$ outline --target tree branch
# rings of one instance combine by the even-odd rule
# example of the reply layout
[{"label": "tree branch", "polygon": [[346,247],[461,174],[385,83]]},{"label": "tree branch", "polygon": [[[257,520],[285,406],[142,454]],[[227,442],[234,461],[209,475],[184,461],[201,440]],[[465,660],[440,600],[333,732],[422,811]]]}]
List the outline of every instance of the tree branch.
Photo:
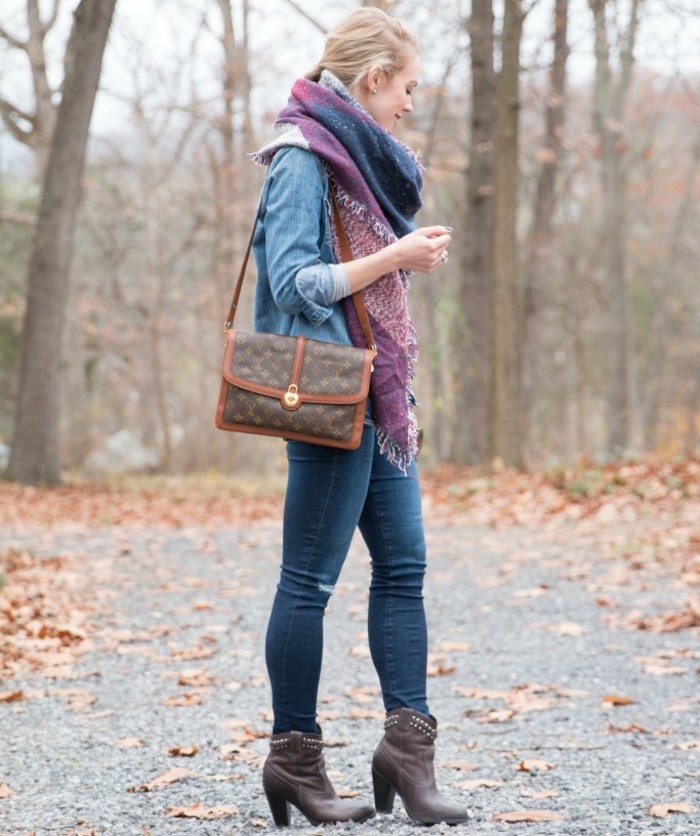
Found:
[{"label": "tree branch", "polygon": [[293,0],[286,0],[286,2],[323,34],[328,34],[329,29],[322,24],[303,9]]},{"label": "tree branch", "polygon": [[36,217],[28,213],[5,210],[0,210],[0,222],[14,223],[19,225],[36,226]]},{"label": "tree branch", "polygon": [[0,38],[4,39],[8,44],[14,48],[22,50],[26,50],[27,46],[26,42],[21,41],[10,34],[4,27],[0,26]]},{"label": "tree branch", "polygon": [[41,24],[44,35],[45,35],[52,29],[56,22],[60,8],[61,0],[54,0],[52,9],[50,14],[47,20],[42,24]]},{"label": "tree branch", "polygon": [[2,97],[0,97],[0,116],[10,134],[18,141],[27,145],[31,145],[31,140],[34,130],[23,130],[17,122],[18,119],[25,120],[34,127],[35,121],[35,117],[23,111]]}]

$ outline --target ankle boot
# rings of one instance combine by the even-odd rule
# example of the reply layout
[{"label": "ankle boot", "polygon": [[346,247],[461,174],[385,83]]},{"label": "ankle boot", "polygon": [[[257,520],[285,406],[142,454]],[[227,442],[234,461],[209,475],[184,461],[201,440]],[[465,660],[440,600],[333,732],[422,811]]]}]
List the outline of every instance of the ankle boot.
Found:
[{"label": "ankle boot", "polygon": [[375,803],[378,813],[388,813],[392,811],[395,795],[399,795],[410,818],[418,823],[428,825],[444,822],[450,825],[467,822],[469,812],[464,808],[450,803],[441,796],[436,787],[434,771],[434,742],[437,736],[437,721],[407,707],[388,712],[385,722],[385,734],[374,753],[372,769]]},{"label": "ankle boot", "polygon": [[375,815],[375,810],[371,805],[358,801],[341,799],[335,792],[325,770],[322,735],[296,731],[273,735],[270,742],[270,751],[263,768],[263,786],[276,826],[290,826],[290,804],[294,805],[313,825],[352,821],[361,822]]}]

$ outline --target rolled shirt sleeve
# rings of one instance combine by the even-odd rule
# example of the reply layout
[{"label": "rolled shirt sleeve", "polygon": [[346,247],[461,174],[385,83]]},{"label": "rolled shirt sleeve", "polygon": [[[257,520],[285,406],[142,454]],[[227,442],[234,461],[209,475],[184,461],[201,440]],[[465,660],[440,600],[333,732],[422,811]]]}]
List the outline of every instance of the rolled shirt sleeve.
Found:
[{"label": "rolled shirt sleeve", "polygon": [[347,271],[343,264],[324,264],[320,262],[314,266],[303,268],[297,273],[296,280],[297,288],[301,296],[305,297],[309,303],[323,306],[329,306],[350,294],[350,286]]}]

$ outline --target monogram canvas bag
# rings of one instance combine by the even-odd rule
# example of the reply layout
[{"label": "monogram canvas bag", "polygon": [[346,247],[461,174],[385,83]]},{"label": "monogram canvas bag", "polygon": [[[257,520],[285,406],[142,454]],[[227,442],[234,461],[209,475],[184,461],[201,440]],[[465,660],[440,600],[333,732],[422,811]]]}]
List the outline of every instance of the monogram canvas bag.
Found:
[{"label": "monogram canvas bag", "polygon": [[[222,370],[222,379],[215,420],[218,429],[298,440],[345,449],[356,449],[360,444],[375,350],[370,324],[361,294],[352,294],[367,344],[365,349],[306,338],[234,329],[234,320],[252,246],[257,216],[236,284],[231,306],[224,330],[227,335]],[[343,260],[351,260],[348,242],[335,204],[334,213]]]}]

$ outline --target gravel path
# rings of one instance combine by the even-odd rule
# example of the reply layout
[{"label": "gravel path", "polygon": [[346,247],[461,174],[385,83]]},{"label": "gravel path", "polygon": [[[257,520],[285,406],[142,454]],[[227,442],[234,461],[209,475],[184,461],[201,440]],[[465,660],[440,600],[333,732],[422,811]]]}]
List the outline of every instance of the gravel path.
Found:
[{"label": "gravel path", "polygon": [[[488,530],[446,524],[437,517],[429,522],[430,570],[426,594],[431,638],[430,707],[439,720],[438,778],[447,794],[462,798],[473,813],[468,832],[622,836],[700,833],[700,648],[697,629],[663,634],[629,629],[624,623],[631,612],[661,613],[681,606],[685,596],[675,577],[604,554],[593,542],[566,531]],[[91,634],[75,666],[11,679],[0,690],[21,690],[25,699],[1,704],[0,775],[0,834],[132,835],[265,833],[275,831],[260,786],[260,767],[266,751],[270,715],[261,643],[277,573],[279,538],[276,522],[235,530],[109,528],[87,532],[4,533],[0,545],[74,557],[69,583],[89,588]],[[328,768],[337,788],[350,787],[371,798],[369,759],[381,732],[381,706],[365,638],[367,560],[359,540],[353,548],[327,617],[322,716]],[[397,835],[415,833],[398,803],[393,815],[338,830]],[[524,824],[495,820],[494,814],[540,810],[561,815],[561,820]],[[649,813],[653,805],[693,805],[659,818]],[[298,833],[319,833],[295,811],[292,825]],[[177,808],[220,817],[210,820],[176,817]],[[468,829],[437,826],[430,833],[456,833]]]}]

